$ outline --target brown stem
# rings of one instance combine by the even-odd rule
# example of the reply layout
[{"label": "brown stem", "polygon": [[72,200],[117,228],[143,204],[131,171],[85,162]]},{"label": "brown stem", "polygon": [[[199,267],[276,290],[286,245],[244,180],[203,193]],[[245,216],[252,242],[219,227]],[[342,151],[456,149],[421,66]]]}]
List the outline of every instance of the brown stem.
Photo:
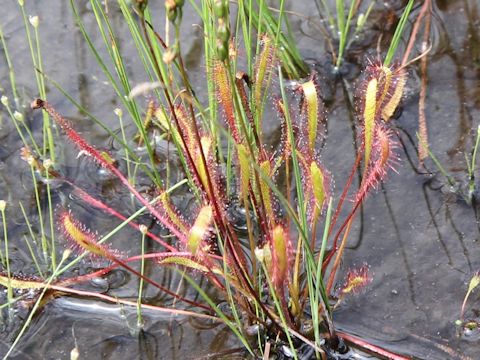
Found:
[{"label": "brown stem", "polygon": [[327,281],[326,293],[329,294],[331,289],[332,289],[335,278],[336,273],[342,257],[347,241],[348,236],[351,228],[352,220],[353,222],[353,216],[349,221],[345,230],[345,232],[343,238],[336,256],[334,264],[329,276],[328,283]]},{"label": "brown stem", "polygon": [[406,65],[408,62],[408,58],[409,58],[413,48],[419,29],[422,18],[426,15],[427,11],[431,10],[431,0],[425,0],[419,13],[416,20],[411,33],[408,44],[405,51],[404,56],[402,60],[402,66]]},{"label": "brown stem", "polygon": [[[427,146],[419,146],[419,155],[420,166],[422,166],[423,161],[428,155],[428,149],[426,148],[428,145],[428,138],[426,118],[425,109],[427,86],[427,66],[428,60],[427,56],[422,56],[420,65],[421,71],[421,85],[419,101],[419,133],[420,141]],[[425,29],[423,39],[422,48],[423,52],[429,39],[431,24],[431,13],[430,11],[426,14],[425,21]],[[430,3],[427,0],[426,3]]]},{"label": "brown stem", "polygon": [[[354,176],[362,158],[364,145],[362,143],[362,147],[357,154],[356,161],[352,167],[350,175],[344,188],[341,196],[334,215],[331,222],[328,234],[328,238],[330,236],[337,221],[342,207],[347,195],[347,193],[353,181]],[[334,252],[337,245],[337,237],[335,237],[333,245]]]}]

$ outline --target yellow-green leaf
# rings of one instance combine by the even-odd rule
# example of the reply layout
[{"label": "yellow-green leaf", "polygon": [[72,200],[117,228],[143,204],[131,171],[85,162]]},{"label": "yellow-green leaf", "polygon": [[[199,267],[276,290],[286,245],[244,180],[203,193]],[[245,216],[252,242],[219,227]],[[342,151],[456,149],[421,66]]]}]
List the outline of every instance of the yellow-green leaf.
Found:
[{"label": "yellow-green leaf", "polygon": [[273,259],[275,263],[274,264],[274,271],[275,279],[277,283],[281,282],[285,280],[288,268],[287,241],[285,231],[283,227],[278,224],[273,230],[272,239],[273,237],[273,251],[274,255]]},{"label": "yellow-green leaf", "polygon": [[302,84],[302,89],[304,94],[307,113],[308,133],[308,146],[310,151],[313,152],[315,146],[315,142],[317,137],[318,119],[318,113],[319,109],[318,96],[317,90],[313,80],[307,82]]},{"label": "yellow-green leaf", "polygon": [[317,207],[321,209],[322,208],[325,197],[324,176],[321,169],[316,162],[312,161],[310,167],[310,173],[312,184],[312,189],[316,204]]},{"label": "yellow-green leaf", "polygon": [[0,285],[17,289],[39,289],[43,288],[47,285],[46,284],[40,281],[30,280],[26,280],[10,277],[9,279],[7,275],[1,274],[0,275]]},{"label": "yellow-green leaf", "polygon": [[250,167],[249,156],[248,152],[246,148],[243,144],[239,144],[237,148],[238,153],[238,157],[240,168],[241,187],[241,191],[243,195],[248,195],[250,176]]},{"label": "yellow-green leaf", "polygon": [[263,175],[260,178],[260,190],[262,194],[263,200],[264,205],[267,213],[267,216],[273,224],[274,221],[273,210],[272,200],[271,195],[270,188],[264,178],[270,178],[271,174],[271,166],[269,161],[265,160],[259,165]]},{"label": "yellow-green leaf", "polygon": [[367,169],[369,162],[372,148],[374,131],[376,110],[377,83],[377,79],[375,77],[369,81],[366,92],[365,97],[365,102],[363,118],[364,118],[364,133],[365,155],[365,166]]},{"label": "yellow-green leaf", "polygon": [[407,77],[405,72],[401,72],[397,77],[395,81],[395,88],[393,93],[391,97],[383,107],[382,112],[382,118],[387,122],[392,116],[397,107],[400,102],[403,95],[404,88],[406,83]]},{"label": "yellow-green leaf", "polygon": [[208,231],[213,219],[212,207],[208,205],[203,207],[202,207],[193,226],[191,228],[188,235],[187,242],[187,248],[193,255],[197,255],[198,252],[202,250],[201,247],[201,243],[205,236]]}]

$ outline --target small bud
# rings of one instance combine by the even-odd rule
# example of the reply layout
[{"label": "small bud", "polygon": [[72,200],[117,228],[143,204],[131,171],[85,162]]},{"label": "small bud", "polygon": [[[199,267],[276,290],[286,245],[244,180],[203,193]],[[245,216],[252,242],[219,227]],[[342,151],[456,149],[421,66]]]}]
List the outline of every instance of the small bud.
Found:
[{"label": "small bud", "polygon": [[170,11],[175,10],[176,6],[176,4],[175,0],[166,0],[165,3],[165,7],[167,11]]},{"label": "small bud", "polygon": [[228,49],[225,45],[225,43],[218,39],[217,40],[216,49],[217,51],[217,55],[219,60],[222,61],[226,60],[228,55]]},{"label": "small bud", "polygon": [[7,204],[5,200],[0,200],[0,211],[3,212],[5,211],[6,205]]},{"label": "small bud", "polygon": [[174,22],[177,16],[177,5],[175,0],[167,0],[165,1],[165,5],[167,16],[167,18],[172,22]]},{"label": "small bud", "polygon": [[226,12],[227,8],[224,4],[222,0],[215,0],[213,5],[215,16],[218,18],[222,18],[226,16]]},{"label": "small bud", "polygon": [[142,224],[142,225],[139,226],[140,233],[141,232],[144,236],[148,231],[148,230],[147,226],[146,226]]},{"label": "small bud", "polygon": [[226,23],[222,21],[219,21],[219,24],[217,30],[217,35],[220,40],[224,43],[227,43],[230,37],[230,33]]},{"label": "small bud", "polygon": [[164,53],[162,58],[164,63],[168,65],[169,64],[174,60],[177,54],[175,49],[170,48]]},{"label": "small bud", "polygon": [[9,103],[9,100],[7,96],[3,95],[0,99],[1,103],[5,106],[7,107]]},{"label": "small bud", "polygon": [[263,263],[268,266],[267,267],[271,264],[272,258],[272,256],[270,248],[267,246],[262,247],[264,248],[255,248],[255,256],[260,263]]},{"label": "small bud", "polygon": [[123,113],[122,109],[118,108],[114,109],[114,111],[115,115],[119,117],[120,119],[123,115]]},{"label": "small bud", "polygon": [[264,249],[258,248],[258,247],[254,249],[255,256],[260,263],[263,263],[264,261],[265,256],[264,253],[265,253]]},{"label": "small bud", "polygon": [[365,22],[366,18],[365,14],[364,13],[360,13],[357,18],[357,28],[362,28]]},{"label": "small bud", "polygon": [[480,273],[478,272],[477,271],[471,279],[469,283],[468,292],[470,292],[474,290],[474,289],[480,285]]},{"label": "small bud", "polygon": [[72,250],[71,249],[67,249],[63,252],[62,257],[62,262],[67,260],[68,258],[72,252]]},{"label": "small bud", "polygon": [[16,110],[13,114],[13,115],[15,119],[16,120],[20,122],[23,122],[24,121],[24,117],[23,114],[17,111]]},{"label": "small bud", "polygon": [[175,22],[177,16],[177,12],[176,9],[168,10],[167,8],[167,17],[172,23]]},{"label": "small bud", "polygon": [[236,49],[234,41],[229,41],[228,46],[228,52],[229,58],[233,61],[237,56],[237,49]]},{"label": "small bud", "polygon": [[39,24],[39,17],[37,16],[29,16],[29,21],[31,25],[35,28],[37,28]]},{"label": "small bud", "polygon": [[80,356],[78,347],[75,347],[71,350],[70,355],[70,360],[76,360],[80,359]]},{"label": "small bud", "polygon": [[135,4],[138,10],[142,13],[144,12],[148,4],[148,0],[135,0]]}]

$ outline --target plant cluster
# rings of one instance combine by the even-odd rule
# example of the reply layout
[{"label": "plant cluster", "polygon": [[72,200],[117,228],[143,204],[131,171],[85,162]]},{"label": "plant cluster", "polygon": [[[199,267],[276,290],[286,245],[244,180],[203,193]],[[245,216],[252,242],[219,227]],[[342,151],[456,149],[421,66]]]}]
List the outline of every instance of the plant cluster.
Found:
[{"label": "plant cluster", "polygon": [[[359,339],[335,331],[332,317],[334,308],[347,296],[358,291],[372,280],[367,265],[349,271],[344,281],[338,281],[337,275],[355,215],[371,191],[376,188],[396,162],[394,133],[388,124],[402,98],[407,76],[404,66],[371,61],[357,85],[356,116],[360,144],[348,178],[335,202],[332,186],[333,177],[321,162],[322,127],[327,120],[327,112],[321,98],[321,84],[315,74],[287,86],[284,70],[296,62],[280,45],[285,39],[281,30],[282,18],[272,21],[270,12],[262,1],[258,9],[241,1],[237,17],[247,55],[246,69],[242,72],[238,61],[241,44],[231,33],[228,1],[206,0],[196,9],[202,18],[205,34],[205,49],[208,107],[204,107],[195,94],[183,62],[179,32],[184,1],[166,1],[166,28],[174,34],[172,45],[155,30],[146,0],[136,0],[133,11],[124,0],[119,0],[119,6],[134,38],[150,81],[132,88],[107,12],[97,0],[90,1],[117,75],[113,76],[94,47],[77,13],[73,0],[71,4],[80,29],[122,102],[124,109],[115,111],[120,120],[122,137],[112,134],[124,146],[127,174],[123,173],[113,155],[92,146],[45,98],[34,100],[32,109],[41,109],[48,129],[52,119],[64,136],[75,145],[81,155],[88,157],[125,187],[139,206],[139,210],[130,217],[63,176],[60,164],[51,161],[53,146],[42,149],[26,138],[22,157],[29,163],[34,178],[48,188],[52,178],[68,184],[77,199],[116,218],[139,231],[142,242],[142,254],[129,257],[107,242],[121,227],[101,237],[80,222],[73,211],[59,204],[55,212],[49,195],[50,221],[81,256],[71,261],[68,250],[57,263],[53,227],[50,244],[44,243],[42,248],[52,262],[48,277],[21,279],[8,269],[8,253],[0,259],[7,267],[0,277],[0,283],[9,289],[9,305],[15,301],[12,289],[39,289],[43,298],[47,291],[62,291],[137,306],[140,320],[142,308],[221,320],[237,335],[252,355],[259,351],[252,344],[252,335],[258,339],[258,348],[267,353],[266,338],[285,344],[294,352],[301,342],[308,344],[320,358],[342,349],[340,337],[363,346]],[[140,278],[137,302],[111,298],[106,295],[76,289],[73,285],[104,275],[119,266]],[[154,147],[158,136],[174,145],[183,168],[184,180],[171,187],[169,177],[162,177],[156,167],[159,160]],[[143,272],[148,260],[160,268],[172,267],[200,296],[201,300],[184,295],[155,281]],[[148,305],[143,301],[142,292],[145,283],[162,291],[184,307],[170,308]],[[75,277],[62,276],[86,255],[107,260],[109,264],[98,271]],[[188,214],[182,213],[171,199],[171,192],[180,187],[188,187],[196,203]],[[278,144],[270,144],[264,132],[264,123],[273,121],[277,117],[282,136]],[[124,110],[138,129],[133,145],[126,140],[123,126]],[[138,190],[133,173],[149,176],[152,184],[148,192]],[[205,277],[217,292],[216,300],[195,282],[198,277]],[[147,212],[163,229],[149,228],[135,218]],[[238,230],[230,210],[234,205],[240,210],[245,231]],[[142,116],[137,94],[149,92],[147,108]],[[147,237],[156,242],[161,250],[153,252],[145,251],[144,242]],[[147,148],[148,159],[139,158],[132,145]],[[229,302],[228,314],[218,306],[218,298]],[[356,175],[362,175],[359,188],[352,190]],[[5,203],[0,203],[4,221]],[[269,29],[261,27],[265,18]],[[254,37],[252,29],[260,28]],[[259,17],[250,17],[256,10]]]}]

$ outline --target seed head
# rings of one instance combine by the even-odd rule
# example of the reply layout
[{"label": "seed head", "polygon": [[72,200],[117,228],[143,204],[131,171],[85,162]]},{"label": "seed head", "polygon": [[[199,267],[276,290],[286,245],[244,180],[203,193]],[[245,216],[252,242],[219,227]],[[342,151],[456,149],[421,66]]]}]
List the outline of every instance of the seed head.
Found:
[{"label": "seed head", "polygon": [[121,108],[118,108],[114,109],[114,112],[117,117],[121,118],[123,116],[123,112]]},{"label": "seed head", "polygon": [[147,226],[146,226],[142,224],[142,225],[139,226],[139,229],[142,234],[143,235],[147,234],[148,230]]},{"label": "seed head", "polygon": [[71,249],[65,249],[62,255],[62,261],[64,261],[71,255],[72,251]]},{"label": "seed head", "polygon": [[24,121],[24,117],[23,114],[17,111],[16,110],[13,114],[13,115],[15,119],[16,120],[20,122],[23,122]]},{"label": "seed head", "polygon": [[168,65],[174,61],[177,55],[177,53],[176,49],[172,48],[169,48],[163,55],[162,59],[164,63]]},{"label": "seed head", "polygon": [[37,16],[29,16],[29,21],[30,23],[34,28],[38,28],[39,22],[39,17]]}]

